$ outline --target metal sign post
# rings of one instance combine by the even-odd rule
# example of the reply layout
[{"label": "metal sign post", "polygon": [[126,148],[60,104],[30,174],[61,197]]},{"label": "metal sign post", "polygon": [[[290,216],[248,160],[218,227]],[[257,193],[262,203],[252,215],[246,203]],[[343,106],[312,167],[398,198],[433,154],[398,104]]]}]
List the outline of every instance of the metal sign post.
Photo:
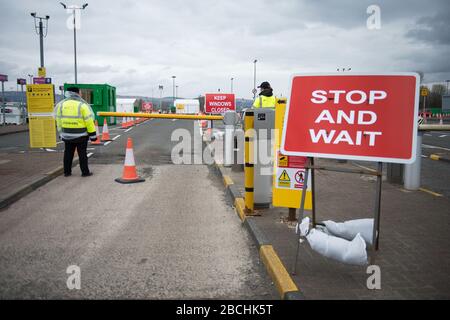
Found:
[{"label": "metal sign post", "polygon": [[6,105],[4,93],[4,82],[7,82],[8,80],[8,76],[6,75],[0,74],[0,81],[2,84],[2,116],[3,118],[2,125],[4,125],[6,124],[5,117],[6,117],[5,113],[5,109]]},{"label": "metal sign post", "polygon": [[[298,219],[298,227],[303,219],[305,204],[306,194],[308,181],[308,177],[309,175],[307,169],[306,172],[304,180],[304,184],[302,190],[301,200],[300,205]],[[298,237],[297,240],[296,257],[294,263],[293,270],[292,274],[295,275],[296,273],[298,257],[301,237],[300,230],[301,229],[297,228]],[[311,160],[312,159],[308,157],[307,162],[305,168],[310,167]]]}]

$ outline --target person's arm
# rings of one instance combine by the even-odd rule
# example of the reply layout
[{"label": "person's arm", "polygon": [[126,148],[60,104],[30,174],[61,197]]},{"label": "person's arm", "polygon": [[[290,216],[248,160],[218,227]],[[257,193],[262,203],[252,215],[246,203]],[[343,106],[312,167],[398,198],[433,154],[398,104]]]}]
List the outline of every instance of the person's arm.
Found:
[{"label": "person's arm", "polygon": [[259,106],[259,102],[260,98],[258,97],[256,98],[255,99],[255,100],[253,104],[254,109],[255,108],[258,108]]},{"label": "person's arm", "polygon": [[87,132],[88,132],[89,138],[91,141],[95,141],[97,139],[97,135],[94,120],[95,116],[91,109],[87,104],[83,104],[81,108],[81,111],[83,119],[85,123]]}]

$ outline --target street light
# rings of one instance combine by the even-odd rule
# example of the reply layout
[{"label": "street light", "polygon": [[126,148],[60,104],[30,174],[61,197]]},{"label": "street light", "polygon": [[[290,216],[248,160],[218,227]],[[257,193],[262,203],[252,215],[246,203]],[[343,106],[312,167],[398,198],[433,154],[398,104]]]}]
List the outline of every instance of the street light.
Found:
[{"label": "street light", "polygon": [[173,105],[175,108],[175,80],[176,76],[172,76],[173,82]]},{"label": "street light", "polygon": [[31,74],[28,74],[28,76],[30,79],[30,84],[32,84],[32,78],[35,76]]},{"label": "street light", "polygon": [[162,99],[163,87],[164,89],[163,85],[159,85],[160,94],[159,109],[160,110],[161,110],[162,104]]},{"label": "street light", "polygon": [[177,98],[178,96],[178,87],[180,86],[176,85],[175,97]]},{"label": "street light", "polygon": [[256,67],[257,59],[255,59],[253,63],[254,63],[254,83],[253,96],[254,94],[253,99],[257,98],[256,97],[257,90],[256,87]]},{"label": "street light", "polygon": [[446,93],[448,96],[449,92],[449,84],[450,80],[446,80],[445,82],[447,83]]},{"label": "street light", "polygon": [[75,84],[77,84],[77,58],[76,39],[76,10],[84,10],[88,5],[88,3],[83,4],[80,8],[80,6],[72,5],[68,6],[60,1],[60,3],[66,11],[67,10],[72,9],[73,20],[74,40],[74,62],[75,80]]},{"label": "street light", "polygon": [[[48,30],[48,19],[51,17],[47,15],[45,17],[41,17],[37,16],[36,12],[30,13],[30,15],[34,18],[35,26],[36,33],[39,35],[40,39],[40,67],[43,68],[44,66],[44,59],[43,42],[43,38],[47,36]],[[43,24],[42,20],[45,20],[46,24],[46,25],[44,29]],[[45,36],[44,34],[44,30],[45,28]],[[39,21],[38,23],[36,22]]]},{"label": "street light", "polygon": [[229,80],[231,80],[231,93],[233,93],[233,82],[234,78],[233,77]]}]

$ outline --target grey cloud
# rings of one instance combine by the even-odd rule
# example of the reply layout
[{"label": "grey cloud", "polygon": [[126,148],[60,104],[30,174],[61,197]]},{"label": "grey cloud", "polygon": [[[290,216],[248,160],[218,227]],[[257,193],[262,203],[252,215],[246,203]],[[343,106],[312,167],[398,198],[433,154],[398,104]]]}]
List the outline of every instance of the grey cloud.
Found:
[{"label": "grey cloud", "polygon": [[450,7],[449,5],[447,12],[441,12],[434,16],[429,16],[420,18],[417,22],[417,26],[413,29],[407,32],[405,36],[412,38],[416,40],[422,41],[430,43],[434,43],[446,45],[450,45],[450,25],[449,21],[450,15]]}]

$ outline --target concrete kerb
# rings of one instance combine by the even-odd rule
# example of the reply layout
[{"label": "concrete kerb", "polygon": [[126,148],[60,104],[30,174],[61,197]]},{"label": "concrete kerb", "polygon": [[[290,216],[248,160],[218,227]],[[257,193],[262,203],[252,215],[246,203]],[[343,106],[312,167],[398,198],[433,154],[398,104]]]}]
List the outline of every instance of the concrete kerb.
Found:
[{"label": "concrete kerb", "polygon": [[12,134],[24,132],[28,132],[29,131],[28,127],[27,129],[22,129],[11,131],[4,132],[0,132],[0,136],[2,136]]},{"label": "concrete kerb", "polygon": [[[0,211],[6,208],[10,205],[47,183],[60,175],[64,172],[63,166],[59,166],[51,171],[44,174],[44,176],[40,177],[29,183],[14,190],[5,196],[0,198]],[[73,159],[73,167],[78,166],[78,158]]]},{"label": "concrete kerb", "polygon": [[243,224],[257,244],[260,256],[280,295],[283,300],[305,300],[305,298],[292,279],[275,250],[253,219],[258,219],[253,217],[247,217],[245,214],[245,208],[244,199],[230,177],[223,172],[223,166],[216,163],[214,163],[224,183],[227,193],[230,195],[235,206],[236,213],[240,218]]}]

